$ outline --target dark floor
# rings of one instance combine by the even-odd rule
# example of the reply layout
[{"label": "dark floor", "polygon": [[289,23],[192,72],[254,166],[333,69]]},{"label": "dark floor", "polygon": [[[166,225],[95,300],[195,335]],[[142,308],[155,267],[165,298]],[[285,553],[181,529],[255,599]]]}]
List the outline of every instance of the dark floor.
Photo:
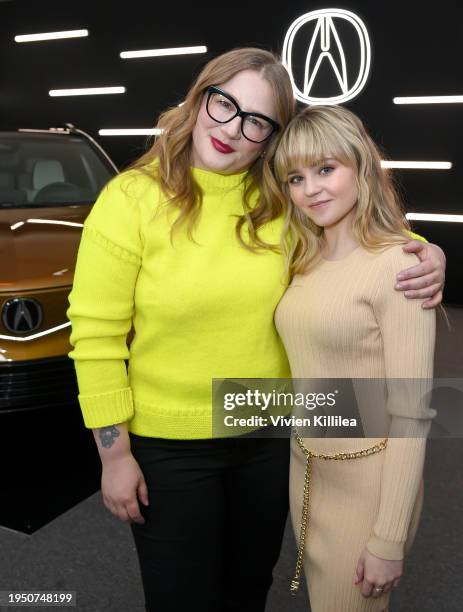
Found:
[{"label": "dark floor", "polygon": [[[46,447],[54,444],[36,418],[32,434],[13,427],[2,428],[2,471],[10,476],[2,478],[0,513],[0,523],[14,528],[0,527],[0,590],[71,590],[77,592],[77,609],[90,612],[135,612],[144,610],[141,582],[129,527],[112,516],[103,506],[98,491],[75,505],[76,487],[81,500],[87,487],[89,495],[95,488],[95,475],[88,483],[78,470],[68,470],[44,461]],[[426,496],[420,528],[400,587],[394,595],[392,612],[460,612],[463,608],[463,449],[462,437],[429,440],[425,472]],[[275,581],[269,597],[267,612],[309,612],[308,600],[304,590],[295,599],[289,595],[289,584],[295,561],[294,538],[288,525],[280,560],[275,570]],[[452,328],[449,332],[440,322],[436,355],[436,376],[463,379],[463,362],[460,348],[463,342],[463,309],[448,308]],[[11,471],[17,459],[34,470],[35,483],[26,485],[27,470]],[[60,438],[68,436],[73,423],[63,423]],[[339,610],[322,612],[344,612]]]}]

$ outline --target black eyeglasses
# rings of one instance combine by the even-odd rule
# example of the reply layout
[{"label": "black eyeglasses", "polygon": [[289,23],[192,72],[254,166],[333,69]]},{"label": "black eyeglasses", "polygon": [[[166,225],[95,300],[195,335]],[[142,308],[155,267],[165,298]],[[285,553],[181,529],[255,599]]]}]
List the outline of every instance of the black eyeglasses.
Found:
[{"label": "black eyeglasses", "polygon": [[241,117],[241,134],[248,140],[255,143],[260,143],[265,141],[276,131],[280,130],[280,125],[272,119],[260,113],[242,111],[234,98],[230,95],[219,88],[211,85],[207,90],[208,97],[207,98],[206,109],[209,116],[215,121],[219,123],[227,123],[233,120],[237,116]]}]

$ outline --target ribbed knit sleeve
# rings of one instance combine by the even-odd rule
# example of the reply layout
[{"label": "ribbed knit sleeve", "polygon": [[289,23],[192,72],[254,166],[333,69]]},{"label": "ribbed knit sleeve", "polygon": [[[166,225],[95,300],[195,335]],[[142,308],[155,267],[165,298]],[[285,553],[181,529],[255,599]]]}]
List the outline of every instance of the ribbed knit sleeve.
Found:
[{"label": "ribbed knit sleeve", "polygon": [[412,512],[422,477],[427,435],[434,412],[429,407],[432,376],[435,333],[435,311],[421,309],[421,300],[406,300],[400,292],[391,291],[397,272],[414,264],[415,256],[404,254],[400,246],[389,249],[381,261],[384,267],[378,272],[381,276],[380,284],[373,305],[374,313],[381,331],[388,391],[387,409],[391,417],[391,428],[382,472],[380,507],[372,535],[367,545],[369,551],[380,558],[391,559],[402,559]]},{"label": "ribbed knit sleeve", "polygon": [[129,182],[125,173],[115,178],[103,189],[85,222],[78,254],[72,291],[69,296],[69,306],[67,315],[73,325],[69,343],[74,347],[68,356],[74,360],[79,388],[79,400],[86,427],[93,428],[124,422],[133,416],[133,402],[124,360],[128,359],[129,353],[126,342],[134,310],[134,290],[141,263],[143,245],[140,233],[140,215],[135,197],[129,193]]}]

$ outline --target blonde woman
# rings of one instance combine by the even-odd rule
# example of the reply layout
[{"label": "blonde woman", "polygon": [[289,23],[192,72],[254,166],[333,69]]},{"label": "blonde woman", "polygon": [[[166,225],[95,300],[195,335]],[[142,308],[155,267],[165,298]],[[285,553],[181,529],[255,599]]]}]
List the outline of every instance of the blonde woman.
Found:
[{"label": "blonde woman", "polygon": [[[280,546],[288,508],[289,444],[284,440],[212,439],[211,378],[286,377],[289,371],[286,355],[273,323],[273,312],[285,288],[281,281],[285,265],[277,247],[282,229],[281,206],[274,195],[270,162],[279,136],[293,115],[294,101],[289,75],[274,54],[253,48],[233,50],[210,61],[203,69],[180,105],[163,112],[157,125],[163,131],[150,150],[104,189],[85,222],[68,314],[72,324],[71,340],[80,393],[79,398],[86,426],[92,429],[102,462],[102,493],[105,506],[117,517],[131,524],[139,559],[147,611],[263,612]],[[438,303],[443,277],[441,255],[430,247],[421,268],[412,272],[412,287]],[[125,340],[133,322],[135,337],[128,349]],[[437,285],[421,289],[437,275]]]},{"label": "blonde woman", "polygon": [[291,122],[278,147],[274,165],[287,199],[285,248],[292,281],[276,310],[276,325],[284,343],[294,378],[369,379],[384,380],[384,391],[360,400],[358,408],[364,424],[373,420],[383,428],[379,438],[348,438],[348,427],[344,438],[329,438],[329,426],[325,431],[326,438],[303,438],[297,434],[291,445],[290,504],[293,524],[299,544],[299,556],[293,588],[296,592],[302,562],[305,569],[312,612],[359,612],[387,610],[391,588],[397,585],[403,570],[403,557],[413,538],[422,503],[422,475],[425,446],[432,411],[420,401],[432,377],[435,328],[435,312],[423,309],[419,301],[408,301],[392,291],[398,270],[413,264],[415,256],[402,252],[409,228],[388,175],[381,167],[380,153],[358,118],[344,107],[308,107]]}]

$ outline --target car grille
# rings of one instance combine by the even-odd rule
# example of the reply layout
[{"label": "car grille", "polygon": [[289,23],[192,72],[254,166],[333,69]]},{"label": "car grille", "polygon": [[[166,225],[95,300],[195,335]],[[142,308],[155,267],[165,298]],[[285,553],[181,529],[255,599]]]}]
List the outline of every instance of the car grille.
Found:
[{"label": "car grille", "polygon": [[44,359],[6,363],[0,363],[0,412],[7,412],[23,410],[31,410],[58,404],[68,404],[77,402],[78,390],[73,361],[67,357],[57,357]]}]

